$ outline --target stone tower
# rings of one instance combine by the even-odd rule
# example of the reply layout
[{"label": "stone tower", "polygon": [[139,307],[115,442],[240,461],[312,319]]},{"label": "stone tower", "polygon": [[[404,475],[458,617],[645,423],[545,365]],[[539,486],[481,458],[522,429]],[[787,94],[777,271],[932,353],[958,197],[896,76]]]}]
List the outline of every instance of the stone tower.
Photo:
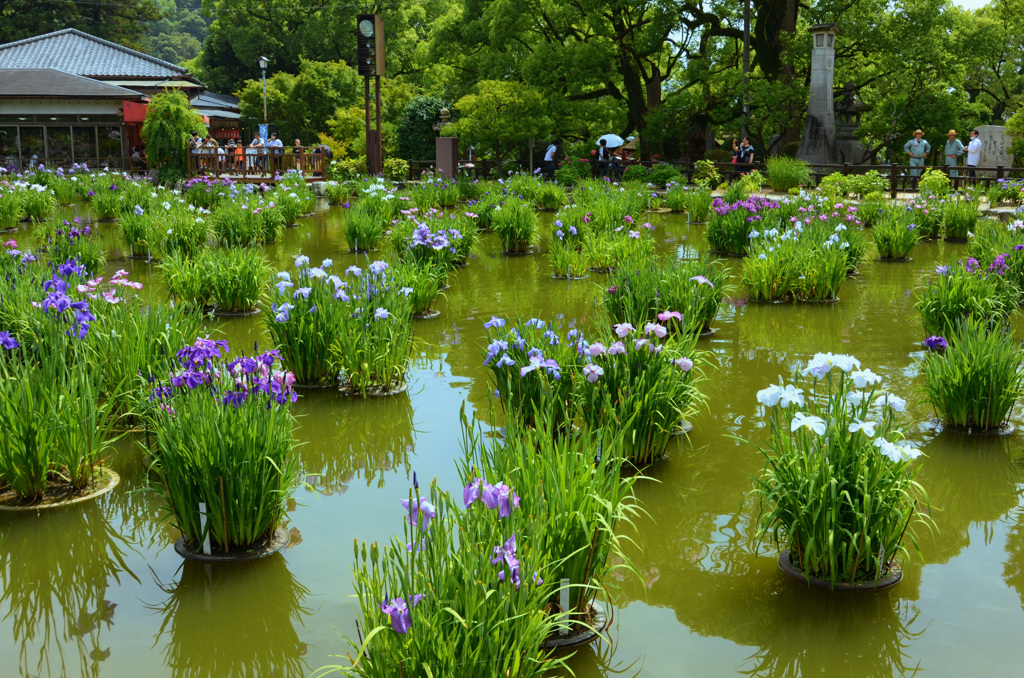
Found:
[{"label": "stone tower", "polygon": [[816,25],[810,29],[813,35],[810,90],[807,114],[799,148],[795,157],[805,160],[813,165],[837,164],[841,162],[837,141],[833,99],[833,89],[836,23]]}]

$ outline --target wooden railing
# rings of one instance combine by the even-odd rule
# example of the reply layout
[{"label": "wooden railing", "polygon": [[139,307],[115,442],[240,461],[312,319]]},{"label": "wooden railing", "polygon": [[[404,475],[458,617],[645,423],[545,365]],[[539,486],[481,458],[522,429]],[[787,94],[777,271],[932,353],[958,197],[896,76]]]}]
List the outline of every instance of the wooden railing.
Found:
[{"label": "wooden railing", "polygon": [[268,183],[272,182],[276,176],[291,170],[300,170],[307,182],[322,181],[326,179],[324,154],[311,149],[287,147],[273,148],[241,148],[232,149],[222,147],[218,148],[204,148],[191,151],[189,155],[189,177],[204,176],[229,178],[234,181]]}]

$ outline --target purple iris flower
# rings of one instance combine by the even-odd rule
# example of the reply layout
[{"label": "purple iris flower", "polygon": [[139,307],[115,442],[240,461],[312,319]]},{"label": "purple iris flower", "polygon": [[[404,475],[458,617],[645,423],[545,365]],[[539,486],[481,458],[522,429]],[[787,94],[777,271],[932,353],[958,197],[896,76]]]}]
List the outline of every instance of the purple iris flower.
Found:
[{"label": "purple iris flower", "polygon": [[414,499],[411,509],[409,500],[405,499],[401,501],[402,506],[405,508],[408,514],[407,520],[410,525],[416,525],[419,521],[418,515],[423,516],[421,528],[424,532],[428,530],[430,521],[436,517],[436,508],[425,498],[421,498],[417,507]]},{"label": "purple iris flower", "polygon": [[20,343],[13,337],[12,337],[8,331],[0,331],[0,346],[7,350],[12,350],[19,347]]},{"label": "purple iris flower", "polygon": [[481,495],[481,499],[484,505],[490,509],[498,508],[499,518],[503,518],[510,515],[512,508],[518,507],[521,498],[509,487],[502,482],[495,485],[488,484],[483,487]]},{"label": "purple iris flower", "polygon": [[301,296],[306,300],[312,291],[310,287],[299,287],[294,293],[292,298],[297,299]]},{"label": "purple iris flower", "polygon": [[940,336],[932,335],[924,341],[925,346],[930,350],[943,350],[947,348],[947,340]]},{"label": "purple iris flower", "polygon": [[272,308],[275,312],[275,321],[280,323],[287,322],[290,318],[290,312],[294,307],[293,305],[286,303]]},{"label": "purple iris flower", "polygon": [[384,320],[390,317],[389,311],[384,308],[380,307],[375,310],[374,317],[377,320]]},{"label": "purple iris flower", "polygon": [[482,489],[485,483],[483,478],[477,477],[469,484],[465,486],[463,492],[464,504],[466,508],[468,508],[481,497]]},{"label": "purple iris flower", "polygon": [[[387,598],[381,603],[381,610],[390,617],[392,627],[395,632],[402,634],[408,633],[411,628],[412,620],[411,612],[404,598],[400,597],[390,598],[390,602]],[[415,594],[412,598],[413,609],[424,596],[424,594]]]},{"label": "purple iris flower", "polygon": [[[495,565],[505,565],[511,575],[511,581],[515,584],[518,590],[520,583],[520,563],[517,556],[515,533],[502,545],[494,547],[492,556],[490,562]],[[504,582],[506,579],[506,569],[503,567],[498,576],[499,580]]]}]

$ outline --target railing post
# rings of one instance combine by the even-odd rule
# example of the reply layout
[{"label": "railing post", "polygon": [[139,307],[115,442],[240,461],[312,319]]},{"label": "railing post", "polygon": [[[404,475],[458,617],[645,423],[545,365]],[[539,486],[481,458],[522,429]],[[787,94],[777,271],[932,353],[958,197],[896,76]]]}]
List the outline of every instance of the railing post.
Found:
[{"label": "railing post", "polygon": [[996,169],[996,173],[995,178],[998,183],[998,180],[1003,178],[1004,166],[1002,165],[998,165]]},{"label": "railing post", "polygon": [[897,175],[898,165],[893,163],[890,167],[890,185],[891,199],[895,200],[897,197],[897,189],[898,173]]},{"label": "railing post", "polygon": [[847,177],[850,173],[850,168],[851,166],[849,162],[845,162],[843,165],[842,174]]}]

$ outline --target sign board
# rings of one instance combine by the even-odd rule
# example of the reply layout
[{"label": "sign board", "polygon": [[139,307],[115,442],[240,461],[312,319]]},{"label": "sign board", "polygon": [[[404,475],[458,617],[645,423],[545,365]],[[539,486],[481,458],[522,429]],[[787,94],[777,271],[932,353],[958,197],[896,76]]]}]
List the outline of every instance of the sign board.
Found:
[{"label": "sign board", "polygon": [[259,125],[259,134],[261,139],[265,142],[268,138],[269,135],[268,130],[268,124],[264,123]]},{"label": "sign board", "polygon": [[1010,149],[1013,140],[1005,133],[1005,127],[996,125],[983,125],[976,128],[983,143],[979,161],[979,167],[1012,167],[1014,159]]}]

